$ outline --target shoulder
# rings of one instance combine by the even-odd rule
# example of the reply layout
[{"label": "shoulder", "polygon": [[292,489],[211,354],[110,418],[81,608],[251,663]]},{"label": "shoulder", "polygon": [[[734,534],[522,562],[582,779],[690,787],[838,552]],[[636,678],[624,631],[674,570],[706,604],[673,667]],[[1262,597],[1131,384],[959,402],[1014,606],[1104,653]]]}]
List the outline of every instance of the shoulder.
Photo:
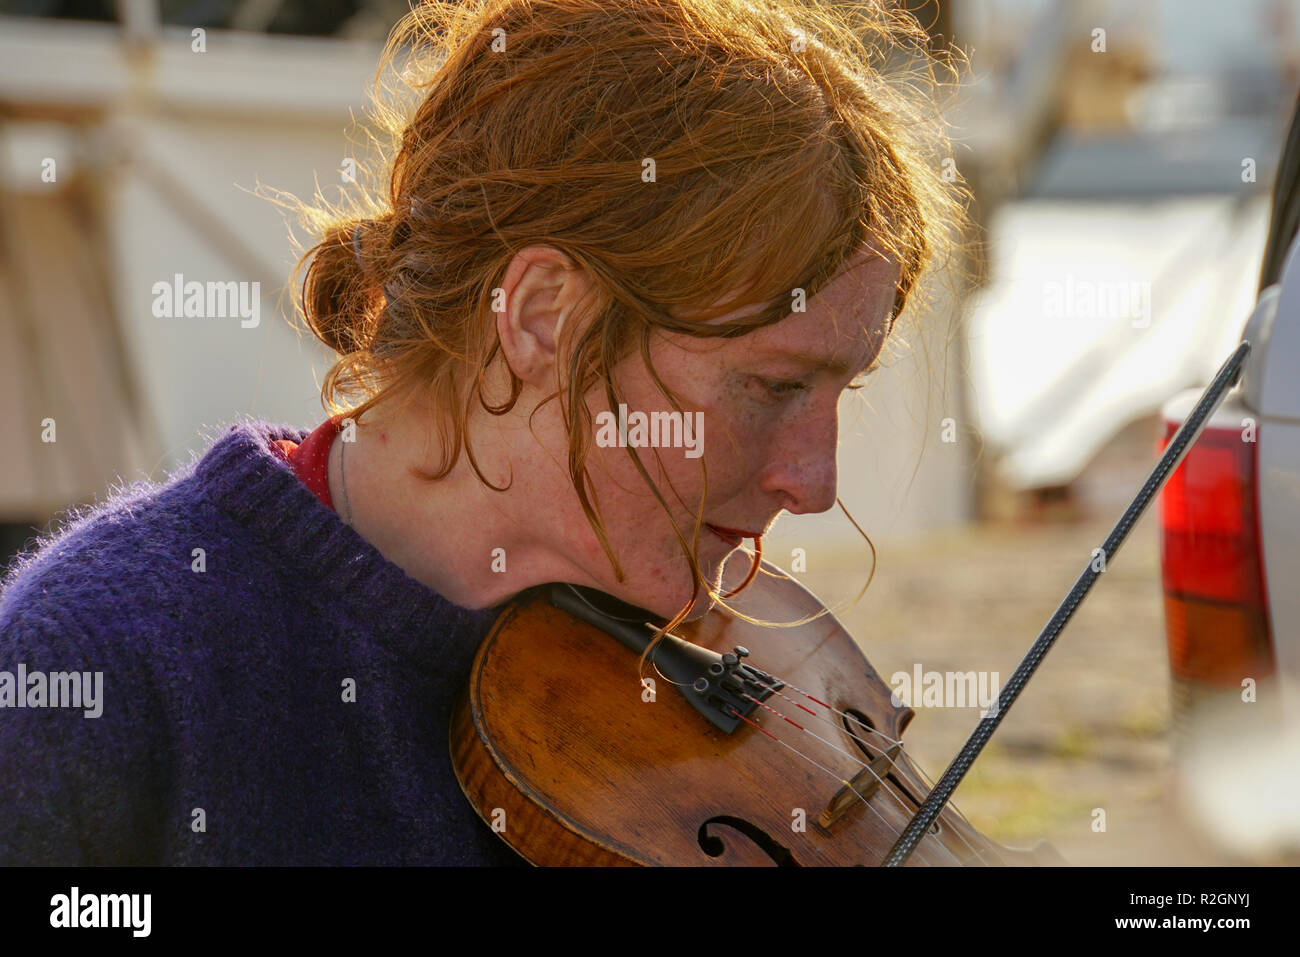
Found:
[{"label": "shoulder", "polygon": [[237,461],[256,454],[255,447],[261,444],[270,467],[276,468],[268,440],[293,437],[302,431],[247,422],[230,424],[208,436],[208,445],[159,484],[143,481],[114,484],[100,502],[68,508],[36,541],[34,547],[14,558],[0,581],[0,648],[14,629],[34,629],[47,633],[77,633],[90,641],[95,634],[111,634],[126,642],[129,635],[144,632],[153,619],[172,617],[194,596],[205,593],[200,577],[211,553],[238,549],[246,562],[256,562],[251,536],[219,506],[218,483],[238,483]]}]

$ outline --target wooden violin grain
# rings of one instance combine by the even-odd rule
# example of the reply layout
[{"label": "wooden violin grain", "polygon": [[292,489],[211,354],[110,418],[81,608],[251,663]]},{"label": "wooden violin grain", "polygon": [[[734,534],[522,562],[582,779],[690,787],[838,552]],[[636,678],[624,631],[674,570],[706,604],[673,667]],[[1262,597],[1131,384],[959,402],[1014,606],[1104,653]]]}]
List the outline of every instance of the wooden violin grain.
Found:
[{"label": "wooden violin grain", "polygon": [[[552,606],[539,591],[508,606],[478,650],[468,684],[454,711],[450,735],[452,759],[463,791],[479,813],[518,853],[538,865],[774,866],[778,861],[835,866],[879,864],[916,809],[905,793],[923,797],[928,791],[906,761],[895,762],[892,775],[867,800],[854,802],[826,829],[816,822],[829,802],[864,766],[862,751],[845,730],[843,717],[815,703],[861,712],[889,739],[899,739],[913,716],[911,709],[891,703],[891,692],[838,621],[830,614],[794,628],[758,626],[717,610],[676,630],[677,635],[716,652],[748,647],[747,663],[789,684],[769,697],[732,735],[715,728],[648,665],[655,693],[645,695],[635,655],[599,629]],[[908,862],[911,866],[1033,862],[1031,855],[994,846],[948,808]],[[786,623],[822,610],[817,598],[777,568],[764,563],[763,572],[731,605],[748,616]],[[891,742],[874,734],[865,740],[877,753]]]}]

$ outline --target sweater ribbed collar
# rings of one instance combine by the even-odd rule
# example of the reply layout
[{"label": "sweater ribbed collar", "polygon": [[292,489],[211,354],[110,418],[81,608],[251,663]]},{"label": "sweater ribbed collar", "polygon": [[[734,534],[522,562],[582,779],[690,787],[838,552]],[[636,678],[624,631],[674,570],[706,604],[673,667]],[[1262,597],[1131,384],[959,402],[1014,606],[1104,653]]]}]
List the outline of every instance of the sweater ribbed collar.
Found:
[{"label": "sweater ribbed collar", "polygon": [[427,667],[452,658],[465,664],[504,606],[480,610],[463,608],[412,578],[319,501],[268,444],[279,438],[301,443],[309,431],[258,421],[245,421],[227,425],[193,469],[209,499],[253,533],[276,556],[279,566],[304,581],[313,592],[302,595],[304,603],[314,602],[317,588],[334,597],[388,646]]}]

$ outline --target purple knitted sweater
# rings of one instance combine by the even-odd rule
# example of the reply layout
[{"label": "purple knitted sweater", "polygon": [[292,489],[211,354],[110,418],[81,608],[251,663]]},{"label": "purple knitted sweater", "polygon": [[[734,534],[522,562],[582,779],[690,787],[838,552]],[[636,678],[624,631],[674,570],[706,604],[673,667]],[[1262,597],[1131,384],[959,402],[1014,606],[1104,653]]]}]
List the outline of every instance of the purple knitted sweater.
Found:
[{"label": "purple knitted sweater", "polygon": [[256,421],[226,426],[207,451],[158,487],[144,482],[115,490],[105,503],[72,512],[64,529],[12,562],[0,587],[0,864],[514,864],[520,859],[480,820],[458,789],[448,754],[449,710],[497,610],[462,609],[406,575],[322,504],[267,445],[274,438],[302,441],[308,432]]}]

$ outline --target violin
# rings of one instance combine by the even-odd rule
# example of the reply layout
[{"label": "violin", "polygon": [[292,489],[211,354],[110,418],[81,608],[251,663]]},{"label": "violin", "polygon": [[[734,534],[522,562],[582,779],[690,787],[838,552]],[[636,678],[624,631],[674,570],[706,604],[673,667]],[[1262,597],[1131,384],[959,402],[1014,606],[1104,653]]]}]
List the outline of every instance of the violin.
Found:
[{"label": "violin", "polygon": [[[664,620],[593,589],[558,583],[526,589],[505,608],[476,653],[468,683],[453,709],[450,733],[452,761],[461,789],[483,819],[517,852],[535,865],[835,866],[880,864],[931,789],[900,741],[915,712],[897,700],[840,623],[809,590],[779,568],[754,556],[753,583],[728,604],[748,617],[771,622],[809,621],[789,627],[761,627],[719,608],[663,637],[650,653],[646,678],[638,674],[638,657]],[[1028,851],[1000,846],[977,831],[951,804],[946,804],[908,858],[907,865],[982,866],[1064,864],[1065,860],[1045,841]]]}]

